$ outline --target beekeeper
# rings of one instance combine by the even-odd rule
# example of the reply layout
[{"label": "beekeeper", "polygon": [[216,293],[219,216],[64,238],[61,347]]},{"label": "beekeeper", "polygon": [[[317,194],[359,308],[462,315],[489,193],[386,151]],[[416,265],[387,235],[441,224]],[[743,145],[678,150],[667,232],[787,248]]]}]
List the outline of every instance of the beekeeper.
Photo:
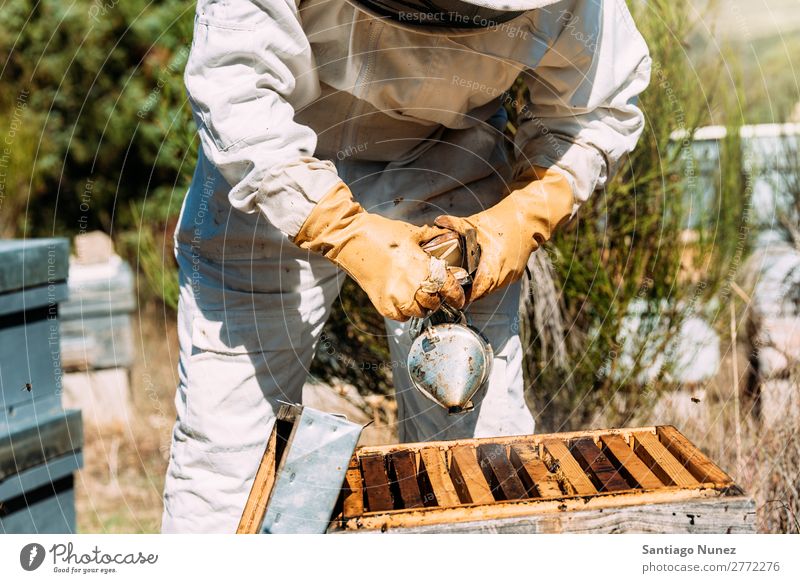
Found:
[{"label": "beekeeper", "polygon": [[[300,402],[311,359],[346,272],[358,283],[385,319],[398,406],[399,438],[404,441],[531,433],[535,424],[523,398],[522,353],[518,332],[519,281],[530,254],[596,190],[604,187],[643,130],[643,115],[635,102],[649,81],[650,57],[623,0],[217,0],[200,0],[197,7],[193,43],[184,76],[202,147],[175,237],[180,273],[179,333],[180,355],[177,413],[164,497],[163,532],[234,532],[280,402]],[[495,357],[490,378],[476,395],[474,412],[453,417],[412,388],[405,365],[408,320],[444,302],[466,308],[493,346]],[[432,277],[429,258],[419,245],[448,229],[462,232],[474,227],[483,254],[468,298],[451,277]],[[505,144],[506,105],[520,111],[513,146]],[[531,96],[522,103],[509,90],[520,76]],[[335,356],[342,347],[326,343],[326,350]]]}]

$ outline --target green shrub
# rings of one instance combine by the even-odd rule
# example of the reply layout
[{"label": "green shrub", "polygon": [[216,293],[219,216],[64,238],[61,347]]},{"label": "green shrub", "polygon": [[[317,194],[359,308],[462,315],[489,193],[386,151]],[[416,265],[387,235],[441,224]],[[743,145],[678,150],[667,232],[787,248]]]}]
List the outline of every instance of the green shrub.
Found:
[{"label": "green shrub", "polygon": [[[139,247],[156,243],[177,213],[193,170],[196,150],[195,130],[183,87],[182,74],[190,46],[194,4],[170,0],[155,4],[141,0],[122,2],[77,0],[73,2],[11,0],[2,6],[4,25],[0,31],[0,54],[8,55],[1,78],[0,111],[10,114],[19,95],[25,95],[24,134],[16,140],[9,155],[11,167],[6,182],[4,208],[0,215],[0,228],[5,236],[69,235],[94,229],[130,238],[142,229],[153,231],[142,236]],[[163,265],[150,262],[143,265],[148,282],[161,279],[154,269],[173,279],[175,272],[169,252]],[[151,255],[161,250],[146,249]],[[162,295],[160,287],[151,291]]]},{"label": "green shrub", "polygon": [[[747,194],[742,182],[740,160],[734,155],[723,155],[715,189],[719,194],[711,201],[699,178],[691,137],[699,124],[728,123],[734,126],[731,136],[738,136],[737,116],[720,107],[728,104],[714,97],[736,90],[735,80],[722,78],[720,62],[694,57],[689,40],[693,35],[692,7],[685,3],[657,0],[632,4],[633,17],[647,41],[653,61],[651,83],[638,102],[646,117],[646,128],[636,149],[604,192],[597,192],[580,211],[580,217],[557,235],[546,249],[555,271],[563,326],[561,334],[548,341],[563,343],[567,353],[562,362],[542,356],[556,354],[555,346],[544,346],[536,325],[525,327],[526,368],[530,397],[543,431],[584,427],[599,420],[620,425],[653,402],[658,392],[668,386],[669,365],[645,382],[640,378],[655,356],[664,353],[685,317],[700,310],[724,278]],[[639,311],[636,333],[626,330],[632,311]],[[537,302],[537,285],[534,281],[532,301]],[[724,151],[737,152],[735,145]]]}]

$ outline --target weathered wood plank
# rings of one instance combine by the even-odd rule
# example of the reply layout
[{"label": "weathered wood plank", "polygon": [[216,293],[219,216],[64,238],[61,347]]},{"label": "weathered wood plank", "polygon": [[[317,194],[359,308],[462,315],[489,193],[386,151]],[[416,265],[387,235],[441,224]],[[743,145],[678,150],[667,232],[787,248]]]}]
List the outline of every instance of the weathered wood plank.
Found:
[{"label": "weathered wood plank", "polygon": [[658,426],[657,435],[666,449],[677,458],[700,483],[713,483],[719,485],[732,483],[733,479],[716,465],[673,426]]},{"label": "weathered wood plank", "polygon": [[[655,517],[650,532],[672,532],[670,521],[675,520],[684,525],[698,526],[698,532],[754,532],[755,508],[752,499],[739,495],[727,495],[728,489],[688,489],[671,486],[656,490],[600,495],[589,497],[572,496],[559,499],[536,499],[523,502],[500,502],[493,505],[491,515],[487,517],[486,506],[462,506],[454,508],[427,508],[423,510],[405,511],[368,515],[346,522],[345,529],[374,529],[421,528],[426,526],[475,521],[490,525],[501,519],[529,519],[533,521],[556,521],[550,532],[572,532],[563,526],[577,514],[585,516],[584,512],[593,511],[595,518],[604,515],[612,516],[645,508],[645,514],[652,513]],[[635,522],[622,521],[615,532],[638,532]],[[692,512],[698,502],[704,511]],[[710,522],[705,521],[712,515],[716,517]]]},{"label": "weathered wood plank", "polygon": [[240,520],[237,530],[237,534],[256,534],[260,531],[266,511],[267,505],[276,477],[276,471],[277,431],[273,430],[270,435]]},{"label": "weathered wood plank", "polygon": [[[553,511],[537,514],[486,518],[476,514],[468,520],[441,519],[437,521],[391,523],[366,522],[372,528],[386,527],[388,533],[497,533],[520,534],[547,533],[584,533],[603,534],[626,533],[659,534],[751,534],[756,532],[754,501],[743,496],[705,499],[676,502],[651,503],[615,508],[612,513],[606,508],[589,508],[566,512]],[[344,529],[335,525],[331,532],[346,534],[375,533],[373,529],[355,530]],[[448,509],[448,513],[452,515],[458,509]],[[517,508],[524,509],[526,505],[516,504]],[[549,505],[556,505],[557,501],[549,501]]]},{"label": "weathered wood plank", "polygon": [[461,500],[465,503],[484,504],[490,504],[495,502],[488,483],[477,461],[475,448],[467,446],[457,446],[450,449],[451,456],[451,465],[450,472],[453,483]]},{"label": "weathered wood plank", "polygon": [[549,471],[544,463],[539,457],[534,446],[527,444],[516,444],[511,446],[510,460],[515,467],[530,496],[534,497],[549,498],[558,497],[563,495],[558,483],[557,477]]},{"label": "weathered wood plank", "polygon": [[457,506],[461,503],[449,474],[446,461],[444,454],[440,449],[434,447],[430,447],[419,451],[421,463],[420,472],[422,476],[428,483],[439,507],[446,507]]},{"label": "weathered wood plank", "polygon": [[558,468],[555,473],[562,479],[564,487],[570,492],[582,495],[589,495],[597,493],[597,489],[571,454],[562,440],[556,439],[546,441],[542,443],[545,452],[558,462]]},{"label": "weathered wood plank", "polygon": [[413,452],[408,451],[392,452],[388,457],[390,461],[393,482],[397,485],[398,492],[404,508],[419,508],[423,507],[423,503],[417,479],[417,474],[415,456]]},{"label": "weathered wood plank", "polygon": [[361,476],[361,472],[358,466],[358,460],[354,458],[349,466],[345,476],[344,491],[344,499],[342,505],[342,515],[344,519],[359,516],[364,513],[364,494]]},{"label": "weathered wood plank", "polygon": [[647,432],[637,432],[633,434],[635,452],[642,460],[658,477],[661,481],[668,485],[674,485],[682,487],[696,487],[699,483],[668,450],[660,443],[654,434]]},{"label": "weathered wood plank", "polygon": [[[23,427],[14,429],[10,432],[0,429],[0,481],[29,469],[45,463],[49,460],[79,450],[83,443],[83,425],[80,411],[72,410],[50,414],[43,412],[37,416],[37,423],[29,422]],[[14,391],[24,393],[20,388],[15,386]]]},{"label": "weathered wood plank", "polygon": [[364,486],[364,490],[366,494],[367,505],[369,512],[391,510],[394,508],[394,501],[389,487],[389,483],[384,456],[380,455],[369,455],[360,457]]},{"label": "weathered wood plank", "polygon": [[658,478],[641,460],[636,454],[631,447],[626,444],[623,438],[617,435],[607,435],[600,438],[607,456],[611,457],[627,471],[628,475],[627,477],[643,489],[655,489],[663,487],[664,484]]},{"label": "weathered wood plank", "polygon": [[477,456],[481,467],[490,485],[492,492],[497,500],[517,500],[527,498],[527,492],[522,482],[517,475],[515,470],[507,456],[505,446],[501,444],[480,444],[477,449]]},{"label": "weathered wood plank", "polygon": [[602,492],[609,491],[618,491],[631,489],[631,487],[617,469],[594,442],[591,438],[580,438],[572,442],[570,451],[585,471],[594,475],[598,482],[598,490]]}]

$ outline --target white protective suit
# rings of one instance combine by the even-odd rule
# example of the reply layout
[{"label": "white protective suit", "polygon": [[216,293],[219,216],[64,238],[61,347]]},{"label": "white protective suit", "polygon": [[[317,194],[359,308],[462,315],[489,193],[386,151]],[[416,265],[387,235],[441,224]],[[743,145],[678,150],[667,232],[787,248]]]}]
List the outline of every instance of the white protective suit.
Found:
[{"label": "white protective suit", "polygon": [[[163,532],[235,532],[280,400],[298,403],[313,353],[345,274],[331,263],[292,244],[288,237],[295,235],[317,201],[342,179],[366,210],[421,225],[441,214],[465,216],[492,206],[505,195],[507,184],[518,165],[554,166],[566,175],[579,203],[604,186],[624,155],[632,150],[644,126],[635,98],[649,82],[650,57],[623,0],[564,0],[527,12],[507,22],[479,30],[424,29],[378,18],[343,0],[200,0],[185,79],[202,146],[195,174],[184,204],[175,239],[181,286],[179,313],[180,364],[176,422],[165,490]],[[411,441],[533,432],[534,421],[524,402],[518,319],[519,285],[512,285],[473,303],[468,310],[490,340],[496,355],[491,377],[475,398],[475,411],[452,417],[412,388],[404,363],[409,342],[405,324],[386,320],[398,406],[400,440]],[[503,135],[508,90],[520,74],[530,90],[530,104],[511,103],[524,110],[515,137],[513,157],[507,156]]]}]

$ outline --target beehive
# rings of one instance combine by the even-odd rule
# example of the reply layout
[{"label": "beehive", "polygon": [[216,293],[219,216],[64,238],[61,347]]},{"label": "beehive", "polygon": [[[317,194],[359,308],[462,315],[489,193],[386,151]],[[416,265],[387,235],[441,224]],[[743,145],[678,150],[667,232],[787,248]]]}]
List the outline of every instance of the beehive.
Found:
[{"label": "beehive", "polygon": [[670,532],[754,532],[755,515],[754,504],[728,476],[673,426],[644,427],[358,448],[352,457],[339,503],[328,532]]},{"label": "beehive", "polygon": [[60,356],[60,303],[67,297],[67,283],[69,244],[66,239],[0,240],[0,533],[70,533],[75,531],[74,486],[73,474],[82,464],[82,424],[80,411],[63,408],[61,396],[62,366]]}]

